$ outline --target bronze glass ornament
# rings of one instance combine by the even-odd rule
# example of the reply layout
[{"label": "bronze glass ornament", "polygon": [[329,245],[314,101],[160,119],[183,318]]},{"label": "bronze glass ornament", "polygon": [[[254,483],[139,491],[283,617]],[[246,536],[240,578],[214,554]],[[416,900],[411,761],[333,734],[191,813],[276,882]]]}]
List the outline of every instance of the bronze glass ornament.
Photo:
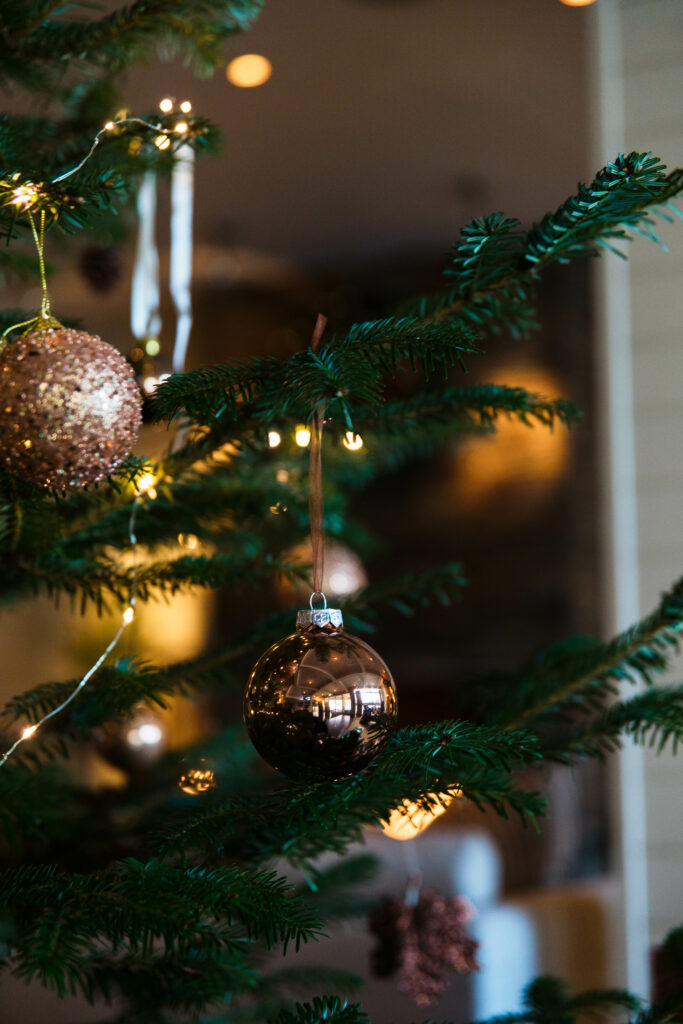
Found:
[{"label": "bronze glass ornament", "polygon": [[297,617],[297,632],[272,645],[258,661],[249,677],[244,700],[244,718],[250,738],[260,755],[273,767],[294,779],[342,778],[362,770],[376,758],[388,742],[396,721],[397,703],[393,678],[382,658],[364,641],[343,632],[341,611],[326,608],[300,611]]},{"label": "bronze glass ornament", "polygon": [[136,442],[141,420],[142,400],[130,366],[116,349],[98,337],[85,332],[57,326],[29,330],[0,350],[0,456],[10,472],[38,484],[62,489],[82,487],[107,477],[121,464]]}]

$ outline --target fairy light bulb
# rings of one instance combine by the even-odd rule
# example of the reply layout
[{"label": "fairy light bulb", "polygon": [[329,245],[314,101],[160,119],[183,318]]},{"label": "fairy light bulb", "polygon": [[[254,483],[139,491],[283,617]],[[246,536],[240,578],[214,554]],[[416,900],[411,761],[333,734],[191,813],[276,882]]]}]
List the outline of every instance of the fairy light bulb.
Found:
[{"label": "fairy light bulb", "polygon": [[173,111],[174,105],[173,99],[169,97],[165,97],[160,101],[159,106],[160,110],[164,113],[170,113]]},{"label": "fairy light bulb", "polygon": [[311,437],[311,432],[305,425],[300,425],[296,427],[295,436],[295,441],[298,446],[304,448],[309,445]]},{"label": "fairy light bulb", "polygon": [[182,113],[187,114],[191,112],[192,108],[192,103],[188,100],[184,100],[180,105],[180,109]]},{"label": "fairy light bulb", "polygon": [[268,443],[271,448],[275,448],[279,446],[282,440],[281,436],[278,432],[273,430],[268,433]]},{"label": "fairy light bulb", "polygon": [[180,121],[176,123],[174,130],[178,134],[186,134],[189,130],[189,124],[185,121]]},{"label": "fairy light bulb", "polygon": [[26,740],[30,738],[34,735],[38,728],[38,726],[34,724],[25,727],[22,732],[21,736],[22,740]]},{"label": "fairy light bulb", "polygon": [[128,606],[123,613],[123,620],[124,624],[129,625],[133,620],[135,614],[133,606]]},{"label": "fairy light bulb", "polygon": [[170,139],[165,135],[160,134],[155,138],[154,143],[157,148],[161,151],[166,150],[170,145]]},{"label": "fairy light bulb", "polygon": [[139,495],[146,495],[152,499],[156,498],[157,494],[155,487],[157,480],[156,476],[150,472],[145,472],[140,476],[136,482],[136,490]]},{"label": "fairy light bulb", "polygon": [[31,183],[25,183],[15,188],[12,193],[12,203],[22,210],[26,210],[35,202],[38,197],[38,187]]},{"label": "fairy light bulb", "polygon": [[106,122],[104,126],[104,130],[108,131],[112,131],[113,130],[115,126],[114,122],[110,120]]},{"label": "fairy light bulb", "polygon": [[343,440],[343,444],[346,449],[350,451],[355,451],[360,450],[363,446],[363,440],[359,433],[358,435],[352,431],[347,431],[344,436]]},{"label": "fairy light bulb", "polygon": [[241,88],[252,88],[260,86],[269,80],[273,70],[271,62],[263,56],[258,54],[244,54],[230,61],[226,69],[226,77],[231,84]]},{"label": "fairy light bulb", "polygon": [[445,793],[433,793],[429,795],[433,803],[431,809],[426,809],[418,804],[411,801],[405,801],[397,808],[392,811],[388,820],[382,823],[381,828],[383,833],[388,837],[395,840],[404,841],[415,838],[432,825],[435,820],[445,812],[454,799],[453,795]]}]

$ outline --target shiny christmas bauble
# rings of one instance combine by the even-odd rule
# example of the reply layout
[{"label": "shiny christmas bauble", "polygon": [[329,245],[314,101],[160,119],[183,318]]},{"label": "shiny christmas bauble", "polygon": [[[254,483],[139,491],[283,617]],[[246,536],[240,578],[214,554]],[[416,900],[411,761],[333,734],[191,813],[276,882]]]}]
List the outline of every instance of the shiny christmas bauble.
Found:
[{"label": "shiny christmas bauble", "polygon": [[365,641],[344,632],[341,614],[336,608],[298,612],[296,632],[277,642],[259,659],[249,678],[244,699],[244,718],[250,738],[258,752],[270,765],[293,779],[314,780],[349,776],[368,766],[387,744],[396,722],[397,702],[393,678],[383,659]]},{"label": "shiny christmas bauble", "polygon": [[38,484],[63,489],[86,486],[110,475],[124,461],[136,442],[141,420],[142,400],[130,366],[116,349],[98,337],[85,332],[57,326],[30,330],[9,343],[0,352],[0,458],[10,472]]}]

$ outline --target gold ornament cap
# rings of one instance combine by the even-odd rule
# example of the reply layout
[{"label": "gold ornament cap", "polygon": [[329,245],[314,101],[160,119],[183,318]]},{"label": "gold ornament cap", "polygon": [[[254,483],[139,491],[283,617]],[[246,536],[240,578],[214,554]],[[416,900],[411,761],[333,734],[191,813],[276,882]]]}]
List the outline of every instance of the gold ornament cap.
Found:
[{"label": "gold ornament cap", "polygon": [[[297,611],[296,626],[298,631],[304,631],[312,627],[329,630],[331,628],[337,630],[343,628],[343,619],[341,609],[328,608],[325,595],[320,592],[316,592],[311,595],[308,609],[301,609]],[[323,601],[323,608],[314,608],[314,601],[316,597],[321,597]]]}]

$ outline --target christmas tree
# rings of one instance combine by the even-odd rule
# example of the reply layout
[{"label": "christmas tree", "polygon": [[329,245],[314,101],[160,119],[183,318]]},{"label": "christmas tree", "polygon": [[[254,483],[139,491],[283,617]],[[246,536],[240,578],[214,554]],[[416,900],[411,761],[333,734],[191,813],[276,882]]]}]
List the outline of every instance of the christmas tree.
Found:
[{"label": "christmas tree", "polygon": [[[290,551],[312,528],[314,591],[320,589],[324,497],[339,536],[349,515],[348,491],[357,468],[330,453],[342,438],[364,441],[363,479],[468,434],[493,433],[500,418],[515,418],[532,429],[567,428],[580,414],[570,401],[545,399],[521,387],[465,384],[461,372],[493,331],[524,335],[536,326],[536,287],[546,267],[606,251],[635,232],[656,241],[653,222],[683,190],[683,176],[647,153],[622,154],[529,230],[499,212],[470,222],[452,247],[441,289],[364,323],[312,324],[312,343],[285,360],[258,357],[170,375],[144,402],[147,419],[170,427],[168,449],[159,459],[130,454],[141,402],[128,369],[82,325],[61,325],[53,316],[44,279],[44,247],[61,234],[97,229],[133,199],[145,172],[169,173],[189,152],[211,152],[217,129],[190,111],[119,113],[118,80],[129,66],[177,51],[205,72],[220,63],[224,39],[248,28],[261,6],[253,0],[138,0],[109,14],[47,0],[2,0],[1,72],[6,86],[35,98],[39,114],[5,114],[0,121],[2,256],[5,277],[35,272],[26,242],[38,246],[44,289],[41,310],[3,310],[0,503],[1,593],[6,606],[42,594],[71,597],[76,611],[120,607],[120,626],[102,658],[80,679],[38,684],[5,706],[0,774],[2,967],[19,978],[94,1001],[113,999],[119,1024],[177,1021],[364,1022],[362,1003],[347,1002],[345,971],[273,970],[264,953],[323,938],[328,919],[345,910],[339,891],[368,879],[369,860],[356,856],[324,870],[315,861],[324,852],[344,853],[363,833],[410,805],[433,815],[456,795],[483,810],[537,824],[546,811],[543,795],[521,783],[520,769],[606,757],[627,737],[664,748],[683,732],[683,686],[654,684],[676,650],[683,619],[683,581],[674,584],[651,614],[611,640],[570,640],[543,651],[522,667],[469,681],[470,718],[394,729],[392,683],[373,659],[371,695],[334,691],[348,720],[347,699],[362,703],[351,730],[334,733],[332,705],[315,714],[305,700],[284,713],[281,686],[262,696],[309,649],[343,659],[351,642],[333,616],[314,611],[303,620],[298,656],[254,670],[246,719],[260,752],[293,778],[261,770],[241,723],[230,723],[185,756],[170,755],[156,768],[153,787],[131,784],[99,800],[69,767],[70,754],[177,694],[240,692],[263,651],[292,631],[292,612],[267,614],[195,659],[156,666],[117,656],[116,642],[143,601],[190,587],[243,589],[272,579],[307,580],[309,571]],[[635,1024],[665,1024],[683,1010],[683,995],[670,994],[650,1009],[624,991],[573,994],[559,981],[544,977],[527,989],[524,1011],[505,1021],[573,1022],[586,1012],[610,1011]],[[345,628],[361,635],[388,607],[406,613],[457,597],[464,583],[460,566],[448,565],[367,585],[343,604]],[[311,441],[310,475],[274,474],[273,439],[288,436],[303,424]],[[680,932],[673,932],[663,947],[672,977],[683,967]],[[415,374],[421,385],[410,397],[396,396],[391,383],[402,374]],[[301,451],[280,447],[278,466],[301,467]],[[308,882],[297,888],[274,862],[302,870]],[[618,693],[624,681],[645,686],[626,699]],[[267,510],[289,509],[288,530]]]}]

